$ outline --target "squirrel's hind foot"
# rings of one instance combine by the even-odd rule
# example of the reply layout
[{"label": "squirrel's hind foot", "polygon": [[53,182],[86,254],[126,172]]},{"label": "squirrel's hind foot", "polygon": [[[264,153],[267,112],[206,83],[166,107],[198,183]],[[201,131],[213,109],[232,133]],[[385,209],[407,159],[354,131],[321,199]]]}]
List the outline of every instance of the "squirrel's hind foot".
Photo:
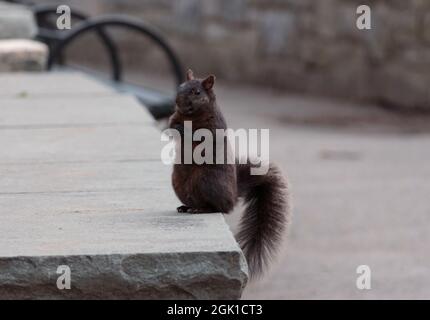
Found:
[{"label": "squirrel's hind foot", "polygon": [[192,209],[190,207],[183,205],[178,207],[177,208],[177,212],[182,213],[188,212],[189,209]]},{"label": "squirrel's hind foot", "polygon": [[177,211],[180,213],[190,213],[194,214],[201,213],[209,213],[220,212],[218,211],[213,209],[205,208],[192,208],[184,205],[177,207]]}]

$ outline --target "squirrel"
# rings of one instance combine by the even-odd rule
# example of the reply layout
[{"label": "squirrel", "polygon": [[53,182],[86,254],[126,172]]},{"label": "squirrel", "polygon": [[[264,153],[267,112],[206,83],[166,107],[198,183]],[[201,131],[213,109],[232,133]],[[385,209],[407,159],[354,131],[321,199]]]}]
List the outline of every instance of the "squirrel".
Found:
[{"label": "squirrel", "polygon": [[[235,161],[231,164],[212,164],[208,163],[198,164],[193,161],[189,164],[184,164],[182,151],[180,160],[173,165],[172,182],[173,188],[178,198],[184,205],[177,208],[177,212],[198,213],[211,213],[220,212],[226,214],[232,211],[239,199],[243,198],[246,208],[241,218],[236,238],[246,258],[251,278],[259,277],[266,268],[274,256],[280,244],[289,219],[288,189],[286,180],[275,165],[269,164],[268,172],[264,175],[250,175],[250,169],[254,166],[249,160],[242,164]],[[192,121],[192,131],[204,128],[210,130],[215,138],[215,129],[227,129],[226,122],[216,102],[216,97],[214,91],[215,76],[211,75],[203,79],[195,79],[192,71],[188,70],[185,82],[179,86],[176,97],[175,111],[169,120],[169,128],[179,130],[181,141],[176,141],[183,149],[184,129],[184,121]],[[220,150],[215,147],[214,158],[218,152],[226,153],[226,149]],[[195,145],[193,141],[192,147],[194,151]]]}]

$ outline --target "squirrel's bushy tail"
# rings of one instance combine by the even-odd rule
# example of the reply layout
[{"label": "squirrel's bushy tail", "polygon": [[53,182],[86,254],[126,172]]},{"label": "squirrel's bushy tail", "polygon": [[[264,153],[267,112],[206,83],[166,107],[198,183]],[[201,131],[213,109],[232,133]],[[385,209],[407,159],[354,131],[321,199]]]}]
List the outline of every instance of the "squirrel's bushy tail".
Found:
[{"label": "squirrel's bushy tail", "polygon": [[245,203],[246,208],[241,219],[238,232],[236,238],[244,253],[247,261],[251,279],[260,276],[271,260],[274,256],[281,243],[283,234],[286,230],[287,224],[289,220],[289,208],[287,183],[278,168],[271,163],[267,174],[263,175],[251,175],[250,171],[252,164],[237,164],[237,172],[239,196],[243,198]]}]

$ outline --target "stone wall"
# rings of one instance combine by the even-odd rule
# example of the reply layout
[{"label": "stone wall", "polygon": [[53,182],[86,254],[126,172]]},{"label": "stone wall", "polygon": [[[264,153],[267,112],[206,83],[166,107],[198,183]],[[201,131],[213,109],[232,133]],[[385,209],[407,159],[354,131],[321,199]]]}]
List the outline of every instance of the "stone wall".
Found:
[{"label": "stone wall", "polygon": [[[430,94],[428,88],[430,77],[430,0],[369,0],[365,2],[354,0],[182,0],[99,0],[98,12],[122,12],[142,17],[162,30],[179,53],[185,65],[194,68],[198,74],[215,73],[218,77],[235,82],[254,83],[296,92],[345,98],[364,101],[375,101],[390,107],[408,109],[430,109]],[[368,4],[372,10],[372,30],[358,30],[356,26],[356,9],[359,4]],[[153,66],[158,65],[151,59],[130,59]]]}]

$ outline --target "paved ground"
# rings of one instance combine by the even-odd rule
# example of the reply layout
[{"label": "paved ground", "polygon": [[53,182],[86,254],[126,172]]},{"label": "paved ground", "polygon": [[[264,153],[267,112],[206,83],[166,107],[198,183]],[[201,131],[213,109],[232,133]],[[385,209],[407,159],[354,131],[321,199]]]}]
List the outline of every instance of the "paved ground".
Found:
[{"label": "paved ground", "polygon": [[[426,133],[430,127],[430,119],[419,117],[407,119],[370,107],[276,94],[268,91],[245,88],[232,90],[222,87],[218,91],[218,98],[232,127],[270,128],[271,160],[280,164],[290,178],[294,215],[288,242],[283,248],[279,259],[263,279],[247,286],[243,299],[343,299],[404,298],[417,299],[430,298],[430,167],[430,135]],[[371,290],[361,291],[356,288],[356,267],[363,264],[369,265],[372,272]]]}]

